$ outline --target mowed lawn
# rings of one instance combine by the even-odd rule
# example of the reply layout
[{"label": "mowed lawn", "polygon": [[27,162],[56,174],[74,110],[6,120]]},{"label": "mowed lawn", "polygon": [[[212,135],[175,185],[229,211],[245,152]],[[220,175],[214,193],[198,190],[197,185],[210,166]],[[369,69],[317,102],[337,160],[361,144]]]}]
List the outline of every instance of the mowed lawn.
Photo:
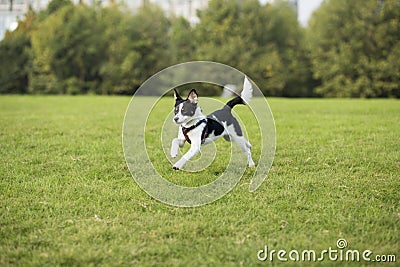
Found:
[{"label": "mowed lawn", "polygon": [[[248,170],[237,186],[228,194],[216,202],[198,208],[177,208],[160,203],[143,192],[132,178],[126,166],[121,142],[122,124],[130,97],[70,96],[0,96],[0,266],[161,266],[268,266],[277,264],[279,260],[260,262],[256,254],[267,245],[269,250],[316,250],[338,249],[336,243],[339,238],[345,238],[348,244],[347,249],[372,251],[371,259],[376,255],[397,255],[397,263],[386,263],[385,266],[393,266],[400,263],[400,102],[396,100],[306,99],[268,99],[275,118],[277,138],[275,161],[267,179],[255,193],[249,193],[248,186],[253,171]],[[330,261],[326,256],[323,265],[364,265],[368,262],[353,263]],[[294,262],[289,260],[283,266],[320,264],[316,262]],[[172,108],[172,98],[163,100],[169,113]],[[169,167],[158,166],[167,174],[176,175]],[[246,127],[250,138],[256,128]],[[253,139],[255,154],[260,143]],[[160,152],[160,162],[168,162]]]}]

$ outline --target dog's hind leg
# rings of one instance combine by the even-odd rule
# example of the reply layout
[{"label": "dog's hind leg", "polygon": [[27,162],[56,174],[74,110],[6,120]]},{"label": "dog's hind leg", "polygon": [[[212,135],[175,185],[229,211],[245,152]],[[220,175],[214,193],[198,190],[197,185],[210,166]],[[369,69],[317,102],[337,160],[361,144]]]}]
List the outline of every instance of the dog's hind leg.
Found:
[{"label": "dog's hind leg", "polygon": [[250,167],[254,167],[255,165],[255,164],[252,158],[251,151],[252,146],[251,145],[246,139],[244,136],[231,136],[231,138],[242,150],[246,154],[248,161],[248,166]]}]

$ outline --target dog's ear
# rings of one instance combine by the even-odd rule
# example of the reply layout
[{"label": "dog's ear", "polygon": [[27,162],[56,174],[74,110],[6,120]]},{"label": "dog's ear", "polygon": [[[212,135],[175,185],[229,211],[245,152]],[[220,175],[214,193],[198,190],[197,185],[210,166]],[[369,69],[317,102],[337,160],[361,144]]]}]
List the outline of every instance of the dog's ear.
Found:
[{"label": "dog's ear", "polygon": [[174,97],[175,101],[178,101],[183,100],[175,88],[174,89]]},{"label": "dog's ear", "polygon": [[192,89],[189,94],[187,98],[191,103],[196,104],[198,103],[198,95],[195,89]]}]

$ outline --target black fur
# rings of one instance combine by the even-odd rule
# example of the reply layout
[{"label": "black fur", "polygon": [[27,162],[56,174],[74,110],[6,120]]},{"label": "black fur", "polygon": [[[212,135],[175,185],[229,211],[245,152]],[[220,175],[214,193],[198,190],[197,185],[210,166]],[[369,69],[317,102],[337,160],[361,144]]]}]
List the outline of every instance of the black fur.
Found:
[{"label": "black fur", "polygon": [[245,104],[243,100],[240,96],[238,96],[228,102],[226,103],[225,107],[229,107],[231,110],[235,105],[239,104],[243,104],[243,105]]},{"label": "black fur", "polygon": [[221,135],[224,131],[224,127],[217,121],[209,116],[207,118],[207,132],[205,138],[206,138],[211,134],[215,134],[213,135],[217,136]]},{"label": "black fur", "polygon": [[209,122],[210,120],[215,122],[219,124],[222,128],[223,130],[223,126],[220,123],[225,122],[227,126],[233,124],[236,132],[238,136],[242,136],[243,134],[240,125],[235,117],[233,117],[231,113],[231,109],[225,107],[219,110],[215,111],[209,115],[207,117]]}]

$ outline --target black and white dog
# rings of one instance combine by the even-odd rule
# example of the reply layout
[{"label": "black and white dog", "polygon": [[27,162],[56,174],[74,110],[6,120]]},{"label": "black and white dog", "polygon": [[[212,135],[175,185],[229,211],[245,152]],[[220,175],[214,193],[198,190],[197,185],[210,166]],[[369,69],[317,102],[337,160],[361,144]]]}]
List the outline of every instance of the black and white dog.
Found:
[{"label": "black and white dog", "polygon": [[170,153],[173,158],[177,157],[179,149],[187,141],[191,146],[188,152],[179,160],[173,165],[173,169],[177,170],[182,169],[186,162],[199,153],[201,145],[210,143],[221,137],[228,141],[234,141],[247,155],[249,168],[256,166],[251,155],[251,145],[243,135],[241,128],[236,118],[232,115],[231,111],[234,106],[238,104],[248,104],[252,96],[253,89],[249,80],[245,76],[243,90],[240,95],[227,102],[223,108],[214,112],[207,116],[203,115],[201,109],[198,105],[198,95],[195,89],[191,90],[186,100],[183,99],[174,88],[175,105],[173,122],[179,125],[178,137],[173,139]]}]

